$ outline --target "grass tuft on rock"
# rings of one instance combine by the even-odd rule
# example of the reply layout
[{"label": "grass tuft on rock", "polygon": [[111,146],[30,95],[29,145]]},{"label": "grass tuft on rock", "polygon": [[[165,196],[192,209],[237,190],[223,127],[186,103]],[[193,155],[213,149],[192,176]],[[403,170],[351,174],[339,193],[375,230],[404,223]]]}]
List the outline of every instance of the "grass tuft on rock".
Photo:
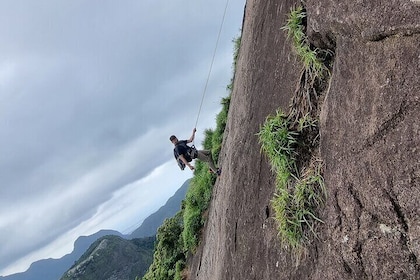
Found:
[{"label": "grass tuft on rock", "polygon": [[302,139],[301,134],[306,133],[306,129],[311,128],[314,122],[307,117],[299,122],[297,131],[291,128],[295,126],[282,111],[277,111],[276,116],[269,116],[260,130],[258,134],[262,152],[267,156],[273,172],[276,174],[276,190],[273,198],[271,204],[274,211],[280,238],[284,246],[291,249],[295,252],[299,252],[312,235],[316,235],[314,228],[316,223],[321,221],[316,215],[316,210],[323,202],[326,194],[322,174],[322,165],[319,160],[311,159],[309,166],[299,173],[296,162],[300,159],[296,148],[301,144],[298,139]]},{"label": "grass tuft on rock", "polygon": [[319,57],[320,50],[316,48],[311,47],[305,31],[306,13],[301,5],[298,8],[292,9],[287,20],[286,25],[281,28],[281,29],[286,31],[288,38],[292,40],[293,46],[296,53],[303,63],[306,69],[315,77],[322,77],[327,69],[324,64]]}]

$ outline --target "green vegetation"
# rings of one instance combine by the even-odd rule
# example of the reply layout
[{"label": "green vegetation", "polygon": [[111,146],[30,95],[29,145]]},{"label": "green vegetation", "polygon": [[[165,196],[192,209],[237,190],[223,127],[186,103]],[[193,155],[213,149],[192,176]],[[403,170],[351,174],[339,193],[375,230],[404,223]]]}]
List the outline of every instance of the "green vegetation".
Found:
[{"label": "green vegetation", "polygon": [[[210,202],[212,194],[212,189],[216,179],[216,175],[209,172],[207,164],[200,161],[196,161],[194,175],[190,183],[190,186],[182,205],[182,209],[172,218],[165,220],[164,224],[159,228],[157,233],[153,263],[143,278],[143,280],[163,280],[182,279],[183,274],[186,264],[186,255],[190,253],[194,253],[198,245],[202,228],[205,222],[205,214]],[[223,134],[226,126],[227,118],[230,102],[230,96],[233,89],[233,79],[231,79],[231,84],[227,86],[229,96],[221,100],[222,107],[221,111],[216,117],[216,127],[214,130],[210,129],[205,130],[205,137],[203,143],[203,148],[211,151],[213,159],[217,162],[218,160],[223,138]],[[234,65],[236,65],[240,42],[240,37],[235,40],[234,59]]]},{"label": "green vegetation", "polygon": [[[277,111],[275,116],[268,116],[258,135],[262,152],[266,154],[268,158],[273,171],[276,175],[276,190],[272,202],[281,242],[287,248],[291,248],[297,257],[305,245],[311,240],[311,236],[316,236],[315,226],[317,222],[322,222],[317,216],[316,212],[325,200],[326,192],[322,175],[322,163],[318,158],[319,149],[318,110],[319,96],[317,91],[322,90],[329,73],[326,60],[332,52],[317,49],[311,46],[305,32],[306,26],[306,14],[303,7],[298,7],[290,12],[286,25],[282,29],[286,31],[293,44],[294,49],[304,65],[297,89],[292,100],[289,113]],[[323,59],[319,58],[321,53],[325,55]]]},{"label": "green vegetation", "polygon": [[[239,54],[239,51],[241,43],[241,37],[239,37],[237,38],[232,40],[232,41],[234,45],[233,62],[232,66],[233,72],[235,74],[236,67]],[[230,85],[228,85],[228,89],[231,90],[232,90],[233,85],[234,74],[233,77],[232,76]]]},{"label": "green vegetation", "polygon": [[184,229],[182,234],[184,243],[184,249],[193,253],[198,244],[199,240],[200,231],[205,221],[203,215],[204,211],[208,208],[212,193],[212,187],[215,181],[215,175],[209,173],[207,165],[202,162],[197,162],[196,167],[195,174],[191,182],[189,191],[187,193],[185,201],[184,214]]},{"label": "green vegetation", "polygon": [[289,123],[286,116],[282,111],[278,111],[275,117],[268,117],[264,125],[261,129],[258,135],[260,140],[262,151],[266,153],[274,173],[277,174],[276,179],[277,185],[280,186],[280,191],[286,185],[293,171],[296,170],[295,159],[296,153],[294,148],[297,141],[296,139],[297,133],[290,130],[289,127]]},{"label": "green vegetation", "polygon": [[282,29],[288,32],[288,38],[292,39],[293,45],[295,51],[302,61],[306,69],[317,77],[322,77],[325,70],[327,70],[324,64],[319,58],[319,54],[320,50],[315,48],[311,48],[307,37],[305,33],[305,27],[304,22],[306,19],[306,13],[303,8],[300,6],[290,12],[289,17],[286,24]]},{"label": "green vegetation", "polygon": [[183,247],[183,242],[181,237],[182,231],[182,212],[180,211],[172,218],[165,220],[163,224],[158,230],[156,237],[156,241],[153,259],[153,261],[148,271],[143,278],[145,280],[168,279],[174,279],[176,272],[177,263],[181,264],[185,261],[185,257]]},{"label": "green vegetation", "polygon": [[287,115],[280,111],[274,116],[269,116],[258,134],[262,150],[267,156],[273,171],[276,175],[276,191],[272,203],[280,237],[284,245],[298,252],[308,238],[308,232],[315,234],[314,227],[314,222],[319,220],[316,216],[315,210],[324,202],[325,192],[324,183],[321,174],[321,163],[312,158],[308,168],[300,172],[297,163],[299,159],[299,145],[304,145],[303,135],[313,128],[314,121],[308,119],[302,120],[298,123],[298,129],[294,130],[295,124],[290,121]]}]

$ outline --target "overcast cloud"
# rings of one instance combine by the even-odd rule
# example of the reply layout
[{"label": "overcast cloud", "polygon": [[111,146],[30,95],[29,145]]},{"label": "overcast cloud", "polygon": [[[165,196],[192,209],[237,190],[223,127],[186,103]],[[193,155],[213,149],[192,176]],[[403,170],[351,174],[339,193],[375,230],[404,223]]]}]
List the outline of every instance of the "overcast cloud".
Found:
[{"label": "overcast cloud", "polygon": [[[141,224],[142,220],[155,211],[193,174],[189,171],[180,172],[172,155],[172,145],[168,139],[172,133],[181,138],[189,138],[196,119],[226,2],[221,0],[203,1],[78,0],[3,0],[0,4],[0,276],[25,271],[33,261],[50,257],[58,258],[71,251],[77,236],[92,234],[102,229],[114,229],[128,234]],[[204,130],[215,125],[215,115],[220,109],[220,101],[227,93],[226,88],[232,76],[233,39],[240,35],[245,0],[230,0],[200,119],[195,143],[200,147]]]}]

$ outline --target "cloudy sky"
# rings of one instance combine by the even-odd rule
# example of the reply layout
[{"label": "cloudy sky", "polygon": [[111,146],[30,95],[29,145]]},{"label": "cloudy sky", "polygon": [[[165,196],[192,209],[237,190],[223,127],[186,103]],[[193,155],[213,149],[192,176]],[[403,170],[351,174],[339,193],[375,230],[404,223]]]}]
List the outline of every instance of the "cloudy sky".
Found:
[{"label": "cloudy sky", "polygon": [[[158,209],[193,174],[188,170],[180,171],[172,155],[172,145],[167,138],[174,133],[180,138],[189,138],[196,119],[227,0],[199,1],[175,0],[61,0],[1,0],[0,6],[0,276],[25,271],[33,261],[46,258],[58,258],[70,252],[77,236],[93,234],[101,229],[114,229],[126,234],[138,227],[143,219]],[[230,0],[197,128],[196,143],[200,147],[204,130],[215,126],[215,115],[220,109],[220,101],[227,93],[226,88],[232,76],[233,39],[240,35],[245,0]]]}]

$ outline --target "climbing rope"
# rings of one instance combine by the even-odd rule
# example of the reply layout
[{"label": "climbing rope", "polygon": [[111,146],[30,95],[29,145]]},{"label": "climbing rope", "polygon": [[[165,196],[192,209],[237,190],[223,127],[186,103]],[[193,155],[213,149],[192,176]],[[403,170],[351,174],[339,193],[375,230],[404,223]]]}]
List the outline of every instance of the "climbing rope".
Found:
[{"label": "climbing rope", "polygon": [[[209,80],[211,74],[218,45],[220,38],[221,33],[225,18],[227,9],[229,2],[229,0],[227,0],[226,3],[223,15],[218,34],[215,47],[214,50],[212,59],[208,74],[203,92],[198,112],[197,117],[194,128],[198,127],[197,126],[202,107],[207,88]],[[132,225],[121,231],[124,233],[131,231],[133,228],[136,229],[141,225],[143,221],[139,221],[139,222]]]},{"label": "climbing rope", "polygon": [[229,1],[230,0],[227,0],[226,3],[222,19],[219,30],[217,38],[216,43],[214,50],[212,59],[207,78],[203,92],[200,105],[199,108],[196,121],[194,126],[196,129],[198,122],[201,111],[203,103],[207,88],[209,80],[214,62],[215,57],[219,41],[222,29],[225,18],[226,13]]}]

